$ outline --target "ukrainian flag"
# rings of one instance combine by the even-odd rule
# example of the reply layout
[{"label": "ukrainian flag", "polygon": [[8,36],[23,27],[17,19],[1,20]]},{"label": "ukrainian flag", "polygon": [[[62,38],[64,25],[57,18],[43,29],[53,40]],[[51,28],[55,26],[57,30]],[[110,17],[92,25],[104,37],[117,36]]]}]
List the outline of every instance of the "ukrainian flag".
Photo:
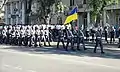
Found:
[{"label": "ukrainian flag", "polygon": [[78,18],[77,11],[77,7],[75,7],[70,13],[70,14],[66,19],[64,24],[70,23],[71,21],[79,19]]}]

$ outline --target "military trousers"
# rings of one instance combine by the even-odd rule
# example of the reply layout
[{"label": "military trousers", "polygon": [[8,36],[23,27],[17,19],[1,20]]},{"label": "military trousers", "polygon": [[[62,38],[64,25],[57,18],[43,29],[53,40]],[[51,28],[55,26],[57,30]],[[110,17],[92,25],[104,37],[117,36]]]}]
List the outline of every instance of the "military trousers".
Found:
[{"label": "military trousers", "polygon": [[98,46],[99,44],[101,49],[101,54],[103,52],[103,48],[102,39],[101,38],[97,38],[96,40],[96,44],[94,50],[95,54],[96,52],[96,50]]},{"label": "military trousers", "polygon": [[86,48],[85,49],[85,44],[84,37],[78,37],[77,42],[77,48],[79,51],[80,43],[84,46],[83,47],[84,51]]},{"label": "military trousers", "polygon": [[66,50],[68,50],[68,45],[71,44],[71,49],[74,50],[74,38],[72,36],[71,38],[67,38]]},{"label": "military trousers", "polygon": [[59,48],[59,44],[61,41],[64,49],[65,49],[64,39],[62,38],[58,38],[57,47],[58,48]]}]

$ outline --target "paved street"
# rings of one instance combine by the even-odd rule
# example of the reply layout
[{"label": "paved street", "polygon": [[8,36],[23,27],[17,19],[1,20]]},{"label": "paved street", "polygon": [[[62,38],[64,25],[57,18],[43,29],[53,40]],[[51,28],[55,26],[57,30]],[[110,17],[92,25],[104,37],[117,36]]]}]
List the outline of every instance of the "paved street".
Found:
[{"label": "paved street", "polygon": [[108,45],[110,46],[105,45],[104,48],[106,53],[101,55],[99,49],[97,54],[93,53],[93,48],[92,44],[88,44],[86,45],[88,49],[85,51],[81,50],[81,51],[74,52],[69,50],[68,52],[67,52],[62,49],[57,49],[54,47],[50,47],[36,48],[22,47],[12,46],[4,45],[0,45],[0,72],[120,72],[120,49],[113,45]]}]

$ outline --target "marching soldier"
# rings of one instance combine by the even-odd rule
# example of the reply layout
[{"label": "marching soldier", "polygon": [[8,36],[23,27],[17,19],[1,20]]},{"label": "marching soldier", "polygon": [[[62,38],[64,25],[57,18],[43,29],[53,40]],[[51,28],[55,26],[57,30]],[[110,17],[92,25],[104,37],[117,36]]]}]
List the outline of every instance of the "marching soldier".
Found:
[{"label": "marching soldier", "polygon": [[89,30],[87,28],[85,32],[86,32],[86,40],[89,41],[89,35],[90,37]]},{"label": "marching soldier", "polygon": [[69,43],[71,43],[71,50],[75,51],[74,50],[73,42],[74,40],[74,36],[71,30],[69,29],[65,30],[67,31],[67,41],[66,48],[65,48],[67,52]]},{"label": "marching soldier", "polygon": [[120,48],[120,26],[118,29],[118,36],[119,34],[118,38],[119,40],[118,44],[118,48]]},{"label": "marching soldier", "polygon": [[9,42],[10,46],[12,44],[11,40],[12,42],[12,32],[11,34],[12,30],[12,25],[8,26],[10,27],[9,33],[10,35]]},{"label": "marching soldier", "polygon": [[11,31],[12,37],[12,43],[14,46],[15,42],[15,26],[12,27],[12,33]]},{"label": "marching soldier", "polygon": [[20,30],[18,26],[17,31],[17,45],[20,45],[19,41],[20,37]]},{"label": "marching soldier", "polygon": [[96,32],[96,44],[94,49],[94,53],[96,53],[96,48],[97,50],[98,45],[100,45],[101,51],[101,53],[104,53],[103,50],[102,37],[102,33],[99,27]]},{"label": "marching soldier", "polygon": [[57,48],[59,48],[59,43],[62,42],[63,46],[64,50],[65,49],[64,38],[64,33],[61,27],[58,32],[58,37]]},{"label": "marching soldier", "polygon": [[20,33],[19,42],[19,46],[21,46],[23,41],[23,36],[22,38],[23,34],[23,27],[21,25],[20,29]]},{"label": "marching soldier", "polygon": [[22,32],[23,30],[22,35],[23,41],[23,45],[26,46],[25,43],[26,45],[26,41],[25,41],[27,36],[26,35],[26,26],[23,26],[23,28]]},{"label": "marching soldier", "polygon": [[16,24],[15,27],[15,42],[14,40],[15,45],[18,45],[18,30]]},{"label": "marching soldier", "polygon": [[35,47],[39,46],[37,45],[38,37],[38,29],[39,28],[35,27],[35,34],[34,45]]},{"label": "marching soldier", "polygon": [[95,40],[95,31],[93,27],[91,30],[92,42],[96,41]]},{"label": "marching soldier", "polygon": [[[77,43],[77,29],[75,27],[75,30],[73,26],[72,28],[72,32],[73,36],[74,36],[72,42],[73,42],[72,46],[73,45],[72,47],[74,47],[74,44]],[[74,52],[74,49],[73,50]]]},{"label": "marching soldier", "polygon": [[32,45],[32,26],[29,26],[29,30],[28,37],[28,41],[29,43],[28,42],[30,48]]},{"label": "marching soldier", "polygon": [[49,41],[52,42],[53,41],[52,38],[53,34],[52,36],[52,30],[50,26],[49,29]]},{"label": "marching soldier", "polygon": [[38,38],[39,46],[41,47],[42,44],[41,43],[42,38],[43,34],[42,31],[42,27],[40,27],[40,29],[38,31]]},{"label": "marching soldier", "polygon": [[114,42],[113,43],[116,41],[115,40],[115,31],[114,27],[111,27],[110,36],[110,43]]},{"label": "marching soldier", "polygon": [[28,26],[26,26],[25,35],[24,42],[26,47],[28,44],[28,40],[29,30]]},{"label": "marching soldier", "polygon": [[7,37],[6,32],[7,31],[5,27],[5,25],[2,31],[2,36],[3,34],[2,39],[2,43],[5,43],[6,37]]},{"label": "marching soldier", "polygon": [[85,45],[84,36],[84,32],[83,34],[82,30],[77,30],[77,50],[81,50],[80,49],[79,47],[81,42],[83,45],[83,49],[86,50]]},{"label": "marching soldier", "polygon": [[9,26],[8,26],[6,34],[7,36],[6,40],[6,44],[9,44],[10,35],[9,30],[10,30]]},{"label": "marching soldier", "polygon": [[108,44],[108,39],[107,41],[108,35],[108,30],[107,25],[104,29],[105,33],[105,40]]},{"label": "marching soldier", "polygon": [[48,37],[49,33],[46,27],[43,32],[44,38],[43,36],[44,42],[44,46],[48,46],[46,44],[46,40],[48,43],[50,47],[51,45],[50,46],[49,35]]}]

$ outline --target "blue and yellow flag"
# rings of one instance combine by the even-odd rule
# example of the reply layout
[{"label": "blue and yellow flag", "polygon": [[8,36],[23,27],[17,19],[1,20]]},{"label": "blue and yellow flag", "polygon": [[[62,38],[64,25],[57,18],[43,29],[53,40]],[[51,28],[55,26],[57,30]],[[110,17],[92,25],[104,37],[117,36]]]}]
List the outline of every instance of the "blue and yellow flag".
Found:
[{"label": "blue and yellow flag", "polygon": [[64,24],[70,23],[71,21],[79,19],[78,18],[77,11],[77,7],[75,7],[70,13],[70,14],[66,19]]}]

